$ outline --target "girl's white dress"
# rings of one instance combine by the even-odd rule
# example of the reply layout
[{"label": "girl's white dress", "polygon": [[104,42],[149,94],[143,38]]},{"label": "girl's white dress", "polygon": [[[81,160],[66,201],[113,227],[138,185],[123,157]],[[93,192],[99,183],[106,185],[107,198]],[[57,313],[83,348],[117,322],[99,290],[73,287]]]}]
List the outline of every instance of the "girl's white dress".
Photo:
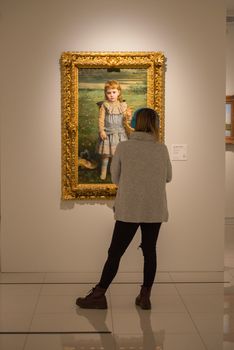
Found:
[{"label": "girl's white dress", "polygon": [[99,142],[98,151],[99,154],[111,157],[114,155],[116,148],[117,144],[122,141],[126,141],[128,138],[124,126],[124,114],[127,109],[127,103],[118,101],[113,103],[106,101],[100,106],[99,121],[99,132],[105,131],[107,137],[104,141],[100,138]]}]

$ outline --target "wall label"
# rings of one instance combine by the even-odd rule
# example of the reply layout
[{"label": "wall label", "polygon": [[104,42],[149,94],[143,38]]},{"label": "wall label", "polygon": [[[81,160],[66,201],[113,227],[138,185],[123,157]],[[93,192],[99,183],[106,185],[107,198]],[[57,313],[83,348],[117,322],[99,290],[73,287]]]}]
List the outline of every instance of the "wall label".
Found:
[{"label": "wall label", "polygon": [[187,144],[172,144],[171,149],[171,160],[176,161],[186,161],[187,159]]}]

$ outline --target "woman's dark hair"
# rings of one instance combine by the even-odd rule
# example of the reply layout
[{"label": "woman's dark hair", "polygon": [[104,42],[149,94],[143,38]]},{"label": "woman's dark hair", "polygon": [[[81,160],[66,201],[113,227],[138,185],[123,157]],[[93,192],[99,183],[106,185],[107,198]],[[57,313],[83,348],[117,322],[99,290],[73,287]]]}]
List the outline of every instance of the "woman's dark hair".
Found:
[{"label": "woman's dark hair", "polygon": [[158,140],[159,134],[159,118],[158,113],[154,110],[150,108],[140,108],[136,113],[136,122],[135,131],[141,131],[151,133],[155,135],[156,140]]}]

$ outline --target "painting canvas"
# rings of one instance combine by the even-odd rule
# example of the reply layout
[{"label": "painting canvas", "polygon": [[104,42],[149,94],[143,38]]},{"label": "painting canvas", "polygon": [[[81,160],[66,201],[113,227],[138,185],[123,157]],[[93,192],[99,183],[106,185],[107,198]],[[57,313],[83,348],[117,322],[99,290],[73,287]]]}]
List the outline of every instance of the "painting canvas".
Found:
[{"label": "painting canvas", "polygon": [[106,180],[100,180],[100,175],[101,157],[98,153],[99,133],[98,126],[99,104],[105,100],[104,87],[106,81],[118,81],[121,87],[123,99],[131,109],[133,111],[139,108],[147,105],[147,69],[98,69],[79,69],[78,86],[78,94],[79,98],[78,107],[79,120],[78,127],[79,140],[78,147],[78,181],[80,184],[97,183],[111,183],[110,170],[110,163],[109,161]]},{"label": "painting canvas", "polygon": [[[102,161],[99,150],[100,142],[99,117],[100,107],[107,97],[103,91],[107,81],[117,81],[121,88],[123,102],[132,112],[141,107],[148,107],[153,108],[158,112],[160,119],[160,127],[159,134],[161,143],[164,139],[164,90],[165,56],[160,52],[121,52],[115,53],[101,52],[64,52],[61,56],[60,62],[61,66],[61,96],[62,118],[62,199],[109,199],[115,196],[117,188],[111,181],[110,169],[111,159],[108,163],[106,178],[100,177]],[[132,128],[128,124],[128,131]]]}]

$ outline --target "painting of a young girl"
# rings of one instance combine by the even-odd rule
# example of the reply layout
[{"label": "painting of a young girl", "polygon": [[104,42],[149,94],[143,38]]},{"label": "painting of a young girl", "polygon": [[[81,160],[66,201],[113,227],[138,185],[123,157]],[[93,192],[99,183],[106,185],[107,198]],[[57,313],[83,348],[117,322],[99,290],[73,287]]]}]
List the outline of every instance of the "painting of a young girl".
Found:
[{"label": "painting of a young girl", "polygon": [[130,135],[131,110],[135,110],[147,104],[147,69],[123,69],[89,68],[79,69],[78,82],[78,182],[80,184],[111,184],[110,166],[116,147],[119,142],[126,141]]},{"label": "painting of a young girl", "polygon": [[127,105],[127,103],[123,100],[122,95],[122,90],[120,85],[118,81],[114,80],[110,80],[105,83],[104,89],[105,97],[105,101],[100,105],[98,122],[99,130],[99,141],[98,152],[101,156],[101,169],[100,180],[105,180],[106,179],[108,164],[113,156],[115,152],[117,144],[122,141],[126,141],[128,139],[126,127],[131,118],[131,109]]}]

